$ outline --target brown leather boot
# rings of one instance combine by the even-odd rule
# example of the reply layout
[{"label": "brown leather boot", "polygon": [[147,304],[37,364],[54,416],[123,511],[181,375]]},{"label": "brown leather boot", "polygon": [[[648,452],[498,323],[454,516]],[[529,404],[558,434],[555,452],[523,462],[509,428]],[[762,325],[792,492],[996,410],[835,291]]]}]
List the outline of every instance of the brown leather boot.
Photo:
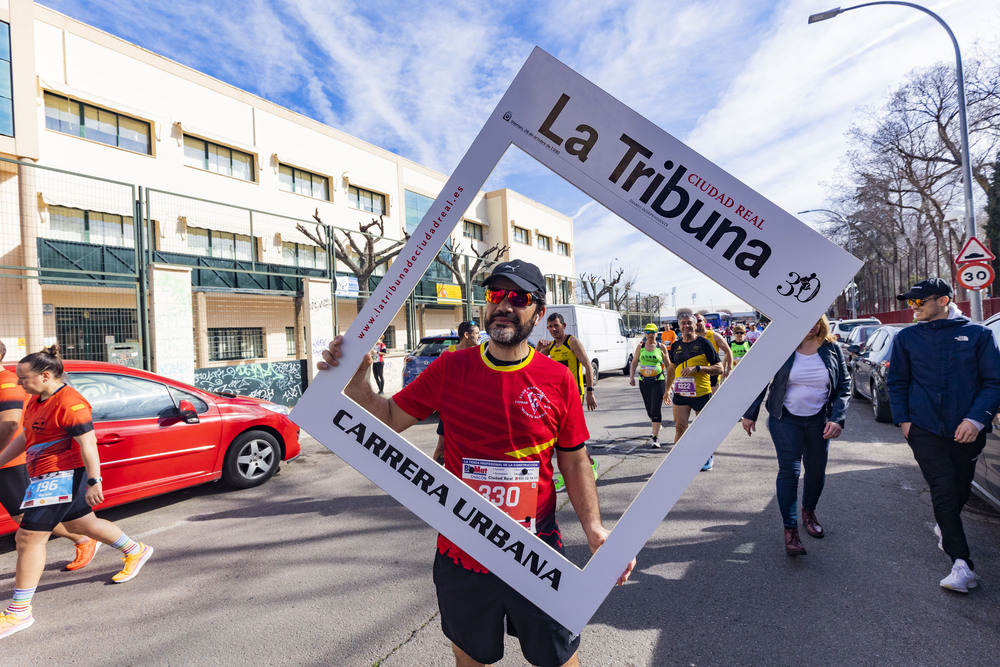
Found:
[{"label": "brown leather boot", "polygon": [[806,555],[806,551],[800,540],[797,528],[785,528],[785,547],[787,555],[792,556]]},{"label": "brown leather boot", "polygon": [[805,510],[801,510],[802,522],[808,534],[815,538],[823,538],[825,533],[823,527],[819,524],[814,510]]}]

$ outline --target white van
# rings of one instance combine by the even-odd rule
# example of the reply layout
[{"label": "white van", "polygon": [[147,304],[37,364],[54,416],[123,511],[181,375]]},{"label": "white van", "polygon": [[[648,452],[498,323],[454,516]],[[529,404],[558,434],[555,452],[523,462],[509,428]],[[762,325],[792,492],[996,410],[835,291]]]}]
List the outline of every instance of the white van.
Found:
[{"label": "white van", "polygon": [[634,346],[630,343],[621,315],[616,311],[581,305],[554,304],[546,306],[546,315],[534,328],[531,337],[534,341],[551,340],[551,336],[547,329],[547,317],[554,313],[561,313],[566,323],[566,331],[580,340],[589,356],[595,372],[595,380],[602,373],[621,372],[628,376]]}]

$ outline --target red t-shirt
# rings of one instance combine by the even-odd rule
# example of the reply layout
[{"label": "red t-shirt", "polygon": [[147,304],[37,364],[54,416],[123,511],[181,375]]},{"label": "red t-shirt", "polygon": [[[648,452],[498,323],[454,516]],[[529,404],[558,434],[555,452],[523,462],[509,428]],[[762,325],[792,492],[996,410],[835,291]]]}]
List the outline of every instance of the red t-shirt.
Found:
[{"label": "red t-shirt", "polygon": [[[487,343],[442,355],[393,398],[398,407],[421,421],[437,410],[444,425],[445,468],[462,479],[463,458],[504,462],[538,462],[538,484],[536,508],[534,513],[536,530],[540,535],[557,530],[555,519],[556,494],[552,482],[553,469],[552,458],[557,448],[570,451],[580,448],[589,436],[576,384],[567,367],[531,350],[525,361],[513,366],[496,366],[486,358]],[[438,536],[438,550],[468,569],[485,572],[485,568],[443,535]]]},{"label": "red t-shirt", "polygon": [[[0,367],[0,412],[11,410],[23,410],[27,399],[27,395],[19,384],[16,373]],[[23,453],[2,467],[6,468],[24,464],[27,457]],[[0,452],[9,442],[0,442]],[[23,411],[22,418],[18,423],[19,429],[23,422]],[[19,430],[14,431],[15,438]]]},{"label": "red t-shirt", "polygon": [[83,467],[83,460],[73,438],[93,430],[91,406],[75,389],[67,385],[63,386],[47,399],[42,402],[37,395],[31,396],[24,410],[23,421],[27,444],[27,463],[29,476],[33,477],[50,472],[72,470]]}]

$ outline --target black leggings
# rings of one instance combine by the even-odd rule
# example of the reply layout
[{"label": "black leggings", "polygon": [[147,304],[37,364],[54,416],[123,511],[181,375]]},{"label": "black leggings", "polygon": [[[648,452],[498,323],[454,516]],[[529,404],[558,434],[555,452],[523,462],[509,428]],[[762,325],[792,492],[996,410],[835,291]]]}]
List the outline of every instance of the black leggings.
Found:
[{"label": "black leggings", "polygon": [[379,394],[383,392],[385,383],[383,374],[384,368],[384,362],[374,362],[372,366],[373,375],[377,385]]},{"label": "black leggings", "polygon": [[641,379],[639,383],[640,390],[644,403],[646,411],[652,423],[659,423],[662,421],[661,412],[666,385],[665,380],[651,380]]}]

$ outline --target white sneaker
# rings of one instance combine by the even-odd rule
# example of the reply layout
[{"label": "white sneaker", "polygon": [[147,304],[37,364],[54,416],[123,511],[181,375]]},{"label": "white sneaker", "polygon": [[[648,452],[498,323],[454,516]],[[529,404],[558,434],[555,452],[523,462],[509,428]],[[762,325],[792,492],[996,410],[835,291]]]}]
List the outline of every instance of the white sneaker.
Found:
[{"label": "white sneaker", "polygon": [[650,438],[647,443],[647,446],[651,448],[660,448],[661,446],[657,438],[650,437]]},{"label": "white sneaker", "polygon": [[949,575],[942,579],[940,583],[941,587],[958,592],[967,593],[970,589],[978,586],[977,578],[974,572],[970,570],[966,562],[962,559],[956,559]]},{"label": "white sneaker", "polygon": [[943,537],[939,525],[935,524],[933,531],[938,538],[938,548],[944,552],[943,543]]}]

